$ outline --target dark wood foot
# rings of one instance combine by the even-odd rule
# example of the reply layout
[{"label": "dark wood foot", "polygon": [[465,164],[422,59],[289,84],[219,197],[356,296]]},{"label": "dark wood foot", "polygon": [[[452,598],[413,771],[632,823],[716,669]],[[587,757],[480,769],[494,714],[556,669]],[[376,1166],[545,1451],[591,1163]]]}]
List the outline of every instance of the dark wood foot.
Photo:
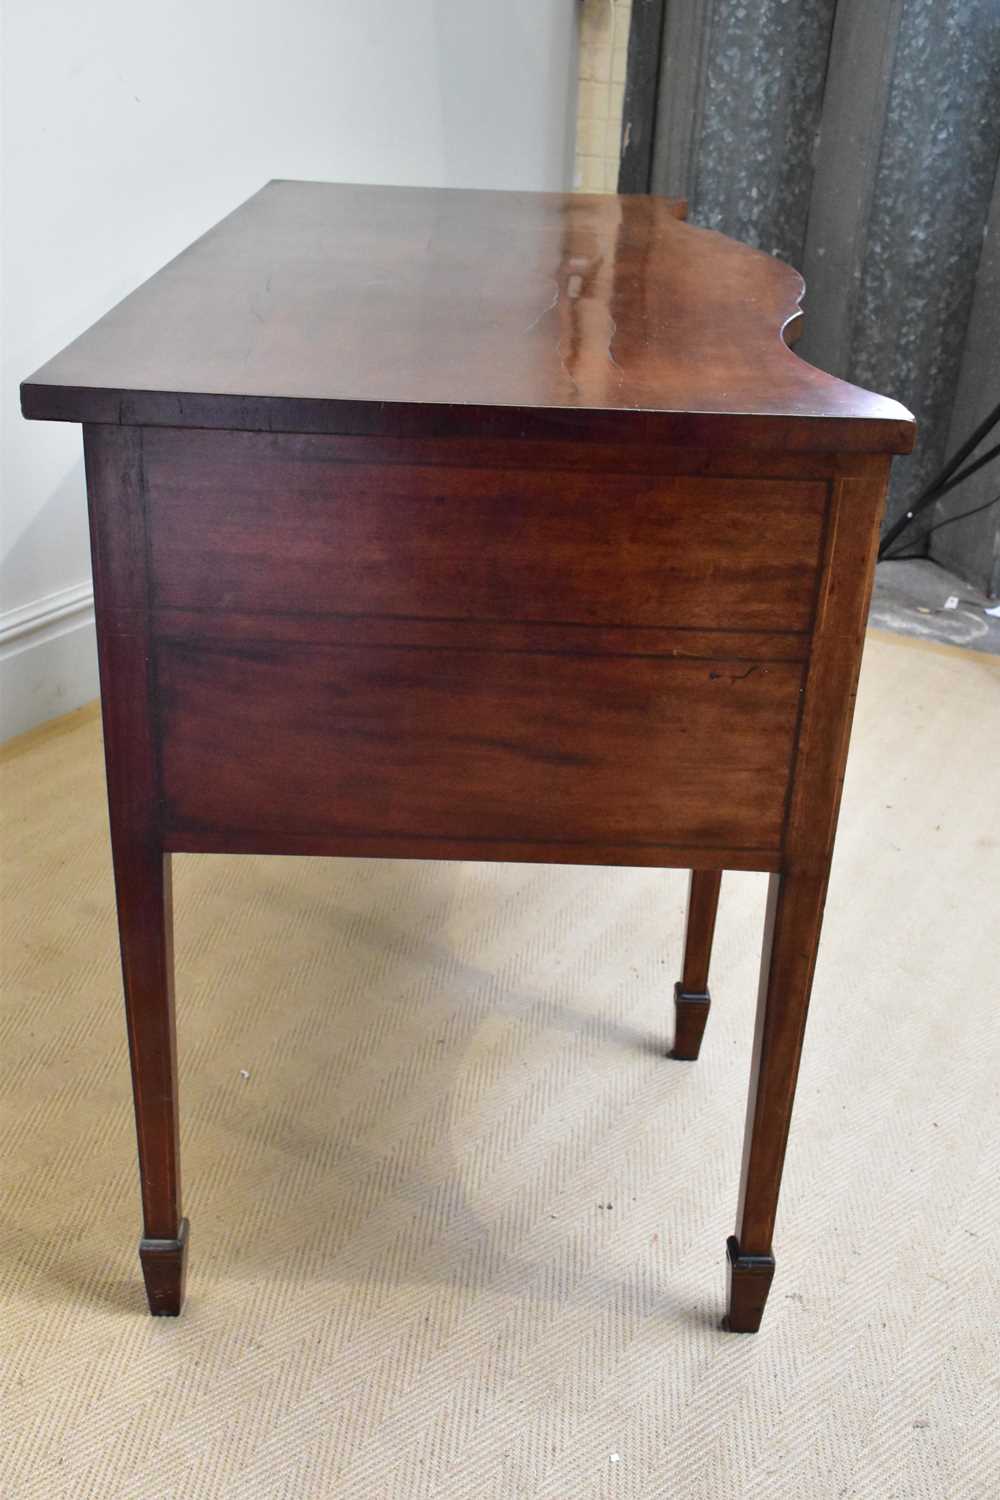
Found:
[{"label": "dark wood foot", "polygon": [[731,1236],[727,1243],[728,1274],[729,1278],[728,1309],[725,1325],[729,1331],[741,1333],[754,1333],[759,1330],[775,1270],[775,1260],[772,1254],[741,1254],[736,1238]]},{"label": "dark wood foot", "polygon": [[680,981],[674,986],[675,1025],[673,1046],[669,1056],[679,1060],[697,1060],[711,1004],[710,994],[708,989],[701,993],[691,993],[684,990]]},{"label": "dark wood foot", "polygon": [[184,1302],[189,1227],[187,1219],[181,1219],[176,1239],[142,1239],[138,1247],[150,1311],[153,1316],[178,1316]]}]

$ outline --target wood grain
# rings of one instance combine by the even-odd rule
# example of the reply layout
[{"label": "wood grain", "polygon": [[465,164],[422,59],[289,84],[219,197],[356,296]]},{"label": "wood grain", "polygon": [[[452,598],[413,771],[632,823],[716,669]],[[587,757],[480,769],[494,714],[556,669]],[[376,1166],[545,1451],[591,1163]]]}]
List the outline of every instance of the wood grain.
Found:
[{"label": "wood grain", "polygon": [[[782,871],[770,877],[736,1231],[731,1259],[738,1270],[740,1259],[770,1257],[778,1199],[821,929],[873,577],[885,476],[867,481],[843,481],[834,486],[824,562],[789,805]],[[742,1295],[738,1275],[731,1284],[730,1323],[736,1331],[757,1331],[764,1301]]]},{"label": "wood grain", "polygon": [[674,203],[661,198],[434,190],[277,181],[270,183],[115,308],[21,387],[25,415],[59,420],[341,433],[542,437],[802,449],[905,451],[912,445],[913,421],[899,404],[840,382],[795,358],[780,333],[797,312],[803,284],[795,272],[769,255],[678,220]]},{"label": "wood grain", "polygon": [[806,630],[810,622],[828,485],[821,482],[533,471],[512,451],[507,468],[492,470],[331,463],[322,438],[291,439],[255,434],[150,432],[144,448],[155,605],[175,608],[355,615],[698,628]]},{"label": "wood grain", "polygon": [[802,671],[798,663],[755,664],[440,650],[367,648],[220,647],[160,643],[157,658],[162,734],[164,815],[168,828],[431,837],[467,840],[468,857],[490,858],[489,841],[668,844],[777,850],[780,842]]},{"label": "wood grain", "polygon": [[[164,853],[158,825],[157,748],[152,712],[153,684],[148,636],[146,560],[140,433],[134,429],[86,428],[85,450],[95,586],[98,645],[112,850],[140,1168],[144,1242],[180,1245],[183,1238],[180,1197],[176,1039],[173,986],[172,910],[169,854]],[[156,1252],[143,1259],[151,1310],[157,1314],[179,1312],[184,1255]]]}]

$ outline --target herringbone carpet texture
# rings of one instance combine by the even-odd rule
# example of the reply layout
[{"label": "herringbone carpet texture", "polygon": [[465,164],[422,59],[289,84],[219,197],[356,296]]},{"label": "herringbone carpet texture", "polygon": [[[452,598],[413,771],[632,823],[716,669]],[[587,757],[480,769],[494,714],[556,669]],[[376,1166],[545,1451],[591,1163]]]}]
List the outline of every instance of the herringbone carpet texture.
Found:
[{"label": "herringbone carpet texture", "polygon": [[12,746],[4,763],[3,1332],[6,1360],[0,1487],[4,1500],[349,1497],[353,1500],[625,1497],[963,1500],[1000,1494],[998,1039],[1000,1035],[1000,679],[995,661],[876,635],[869,639],[855,742],[779,1223],[777,1278],[759,1337],[723,1334],[724,1242],[734,1215],[765,877],[732,874],[724,881],[709,1033],[698,1065],[665,1060],[687,882],[682,872],[203,857],[175,859],[185,1175],[192,1232],[189,1303],[179,1322],[146,1317],[136,1255],[137,1191],[97,719],[90,710]]}]

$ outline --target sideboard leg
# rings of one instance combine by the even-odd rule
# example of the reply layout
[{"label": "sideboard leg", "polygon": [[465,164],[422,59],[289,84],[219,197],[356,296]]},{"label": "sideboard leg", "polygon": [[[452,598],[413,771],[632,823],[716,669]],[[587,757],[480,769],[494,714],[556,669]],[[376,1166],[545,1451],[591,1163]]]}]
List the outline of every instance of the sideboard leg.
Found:
[{"label": "sideboard leg", "polygon": [[787,874],[770,876],[736,1234],[727,1245],[730,1276],[728,1326],[734,1332],[758,1331],[774,1272],[772,1237],[826,890],[826,876]]},{"label": "sideboard leg", "polygon": [[708,984],[708,976],[722,874],[722,871],[692,871],[690,877],[682,979],[674,986],[675,1028],[674,1042],[670,1057],[681,1060],[694,1060],[698,1057],[711,1002]]},{"label": "sideboard leg", "polygon": [[100,423],[84,431],[111,839],[140,1170],[143,1223],[140,1256],[150,1309],[154,1315],[178,1315],[183,1298],[187,1227],[181,1216],[178,1147],[177,1067],[173,991],[172,907],[169,858],[161,846],[151,671],[153,652],[149,634],[149,598],[141,428]]},{"label": "sideboard leg", "polygon": [[169,854],[133,850],[131,859],[124,859],[120,847],[114,851],[126,1010],[138,1147],[144,1232],[138,1247],[150,1312],[158,1316],[178,1316],[183,1302],[187,1245],[187,1222],[181,1217],[179,1168],[176,1039],[173,992],[172,922]]}]

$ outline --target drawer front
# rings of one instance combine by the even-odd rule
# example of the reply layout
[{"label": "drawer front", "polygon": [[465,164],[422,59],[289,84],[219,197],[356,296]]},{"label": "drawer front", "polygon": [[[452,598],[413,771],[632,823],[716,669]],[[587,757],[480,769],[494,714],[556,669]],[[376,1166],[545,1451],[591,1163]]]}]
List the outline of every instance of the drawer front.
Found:
[{"label": "drawer front", "polygon": [[[153,605],[190,610],[357,615],[701,629],[806,631],[810,628],[827,488],[825,481],[466,467],[338,461],[323,437],[149,429],[143,438]],[[511,445],[518,464],[529,445]]]},{"label": "drawer front", "polygon": [[234,644],[161,640],[156,648],[165,826],[169,829],[277,834],[337,834],[559,843],[686,845],[775,851],[779,845],[803,668],[800,662],[717,661],[570,653],[341,645]]}]

